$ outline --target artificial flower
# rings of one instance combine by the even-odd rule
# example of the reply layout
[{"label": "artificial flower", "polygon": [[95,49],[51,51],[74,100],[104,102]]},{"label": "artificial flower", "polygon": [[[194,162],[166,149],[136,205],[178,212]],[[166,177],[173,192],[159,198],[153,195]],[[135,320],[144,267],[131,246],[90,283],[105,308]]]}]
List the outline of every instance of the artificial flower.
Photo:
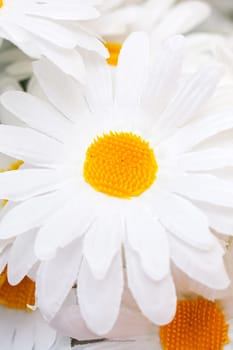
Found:
[{"label": "artificial flower", "polygon": [[[230,174],[225,167],[232,165],[232,147],[224,142],[232,137],[219,137],[225,132],[230,133],[233,126],[232,108],[222,106],[218,113],[207,100],[213,95],[223,71],[218,65],[204,66],[195,74],[183,76],[181,72],[184,40],[179,36],[169,39],[153,60],[150,55],[150,43],[147,35],[143,32],[131,34],[122,48],[114,80],[107,62],[96,57],[87,56],[87,85],[83,87],[45,60],[35,64],[35,74],[47,97],[47,101],[19,92],[8,92],[2,96],[1,101],[5,107],[26,123],[28,127],[0,126],[0,151],[25,162],[25,168],[12,172],[0,174],[0,197],[11,201],[3,210],[0,225],[0,240],[15,238],[8,264],[8,277],[11,284],[17,283],[37,259],[41,260],[36,277],[38,306],[49,321],[56,315],[74,283],[78,284],[77,292],[81,313],[89,328],[97,334],[105,334],[113,327],[118,315],[124,283],[122,264],[122,246],[127,268],[127,283],[137,303],[145,316],[157,325],[165,324],[173,319],[176,309],[176,292],[170,268],[171,261],[191,278],[212,289],[226,289],[229,283],[223,260],[225,250],[220,241],[211,231],[209,227],[230,235],[227,216],[232,216],[233,200],[233,189]],[[29,247],[23,257],[23,267],[13,268],[22,257],[22,245]]]},{"label": "artificial flower", "polygon": [[104,47],[101,43],[94,35],[90,35],[82,26],[83,22],[88,19],[92,19],[98,17],[98,13],[94,6],[95,0],[86,1],[76,0],[78,1],[66,0],[65,2],[61,0],[56,1],[50,0],[46,0],[42,2],[34,0],[17,0],[13,1],[7,0],[0,0],[0,37],[8,40],[17,46],[28,55],[33,58],[44,56],[56,64],[67,73],[72,75],[83,82],[84,78],[84,64],[78,48],[94,51],[106,57],[107,53]]},{"label": "artificial flower", "polygon": [[[19,284],[13,286],[9,284],[7,276],[7,270],[6,266],[9,248],[13,240],[0,242],[0,341],[2,349],[7,350],[19,349],[28,350],[71,350],[71,343],[70,338],[61,335],[44,320],[40,312],[36,307],[35,302],[35,282],[26,275]],[[23,162],[1,155],[0,158],[0,172],[9,171],[14,171],[20,168]],[[5,200],[0,202],[0,209],[2,210],[4,206],[8,205],[7,201]],[[33,275],[33,271],[30,271],[31,275]]]},{"label": "artificial flower", "polygon": [[133,31],[138,30],[143,30],[148,31],[154,40],[158,43],[170,36],[175,34],[186,33],[193,29],[208,18],[210,11],[209,5],[203,1],[188,1],[179,3],[175,0],[165,0],[161,1],[155,0],[137,1],[117,0],[106,0],[101,2],[98,8],[101,14],[99,18],[90,22],[89,27],[96,33],[97,33],[109,41],[123,41],[125,37]]},{"label": "artificial flower", "polygon": [[7,350],[19,349],[30,350],[36,349],[39,350],[71,350],[71,342],[69,337],[65,337],[61,335],[49,325],[43,318],[38,310],[34,310],[33,307],[35,303],[35,283],[26,276],[18,285],[14,286],[8,285],[6,268],[0,275],[0,341],[2,349]]}]

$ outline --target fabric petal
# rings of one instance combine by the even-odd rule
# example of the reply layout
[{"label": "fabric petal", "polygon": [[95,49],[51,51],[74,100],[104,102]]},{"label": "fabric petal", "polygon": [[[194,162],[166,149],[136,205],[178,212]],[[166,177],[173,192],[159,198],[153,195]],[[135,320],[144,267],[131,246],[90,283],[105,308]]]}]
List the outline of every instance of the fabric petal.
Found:
[{"label": "fabric petal", "polygon": [[137,253],[141,260],[142,268],[147,276],[153,280],[157,281],[162,279],[169,274],[169,248],[168,244],[167,235],[164,229],[159,222],[157,218],[154,218],[151,214],[140,208],[136,211],[134,207],[132,210],[127,213],[126,220],[126,233],[129,244],[133,250]]},{"label": "fabric petal", "polygon": [[182,126],[191,120],[195,114],[200,108],[210,97],[214,92],[219,81],[223,73],[222,66],[217,65],[209,65],[202,68],[198,72],[187,78],[185,82],[181,86],[167,107],[161,115],[158,122],[155,127],[162,131],[163,134],[169,134],[176,128]]},{"label": "fabric petal", "polygon": [[118,65],[116,75],[116,88],[115,101],[117,106],[124,109],[128,109],[132,110],[132,108],[137,109],[140,103],[141,98],[144,87],[144,84],[146,80],[149,55],[149,41],[148,37],[145,33],[141,32],[135,32],[130,35],[124,43],[119,56]]},{"label": "fabric petal", "polygon": [[209,225],[208,220],[204,213],[196,206],[186,199],[181,197],[174,194],[164,192],[157,198],[152,198],[151,201],[154,210],[160,221],[166,229],[179,238],[192,246],[202,250],[209,250],[213,246],[214,242],[213,236],[209,229]]},{"label": "fabric petal", "polygon": [[222,132],[233,128],[233,114],[231,110],[226,111],[210,115],[208,115],[177,130],[175,134],[165,140],[157,146],[157,155],[161,154],[159,153],[173,155],[183,153],[191,149],[203,141]]},{"label": "fabric petal", "polygon": [[62,176],[58,174],[55,170],[39,169],[21,169],[19,170],[11,171],[0,173],[0,198],[9,200],[18,201],[26,200],[34,196],[58,189],[61,185],[62,180]]},{"label": "fabric petal", "polygon": [[36,230],[31,230],[20,236],[16,238],[11,248],[8,260],[8,268],[7,270],[8,280],[11,285],[16,285],[26,276],[28,272],[37,261],[34,251],[34,243],[36,235]]},{"label": "fabric petal", "polygon": [[43,101],[36,97],[24,92],[9,91],[1,96],[1,102],[4,106],[7,109],[13,114],[17,116],[29,126],[32,128],[42,132],[60,141],[64,141],[71,130],[72,124],[67,121],[58,111],[45,101]]},{"label": "fabric petal", "polygon": [[200,1],[189,1],[187,2],[178,4],[173,7],[167,14],[161,22],[152,33],[152,40],[156,40],[158,37],[162,39],[173,35],[179,33],[185,33],[189,31],[203,22],[210,14],[210,8],[207,3]]},{"label": "fabric petal", "polygon": [[100,280],[95,279],[87,263],[85,258],[83,259],[78,280],[78,297],[81,313],[89,329],[98,335],[102,335],[108,333],[112,328],[117,319],[120,307],[122,291],[123,291],[123,274],[122,269],[121,252],[114,259],[104,279]]},{"label": "fabric petal", "polygon": [[85,200],[82,201],[82,196],[80,200],[74,198],[70,198],[64,205],[60,205],[60,208],[47,220],[38,232],[37,238],[35,244],[35,250],[37,257],[43,260],[49,259],[55,255],[58,248],[63,248],[69,244],[75,239],[82,236],[91,226],[96,216],[90,214],[90,208],[86,206]]},{"label": "fabric petal", "polygon": [[85,93],[88,104],[92,113],[99,113],[99,118],[110,117],[111,110],[113,105],[112,86],[112,80],[110,68],[108,64],[103,59],[92,53],[85,56],[85,62],[87,70],[86,81],[86,88]]},{"label": "fabric petal", "polygon": [[192,199],[209,203],[216,205],[228,207],[233,208],[233,188],[231,182],[222,180],[212,175],[204,174],[200,174],[194,175],[190,175],[178,176],[174,177],[171,182],[167,184],[167,188],[173,192]]},{"label": "fabric petal", "polygon": [[28,128],[17,127],[13,126],[0,125],[0,152],[7,154],[7,155],[34,165],[52,167],[63,162],[65,158],[65,152],[64,147],[62,144],[51,138]]},{"label": "fabric petal", "polygon": [[101,217],[97,218],[97,219],[89,229],[85,237],[83,254],[85,257],[88,264],[93,275],[97,279],[103,279],[107,273],[111,265],[113,259],[120,250],[121,249],[122,235],[124,230],[123,225],[118,216],[110,213],[108,213],[108,216]]},{"label": "fabric petal", "polygon": [[64,248],[58,252],[55,258],[48,261],[42,262],[38,270],[36,282],[37,288],[36,294],[37,298],[37,304],[42,313],[46,318],[48,320],[50,320],[56,315],[69,292],[72,286],[75,281],[79,268],[81,260],[82,244],[81,240],[77,240],[65,248]]},{"label": "fabric petal", "polygon": [[213,289],[219,290],[227,288],[230,282],[229,278],[224,265],[222,249],[219,243],[216,240],[216,243],[212,250],[205,252],[191,247],[179,240],[174,237],[170,236],[169,238],[171,249],[171,257],[176,266],[183,271],[190,277]]},{"label": "fabric petal", "polygon": [[178,79],[181,73],[182,63],[184,47],[184,38],[181,36],[177,36],[167,40],[162,46],[159,52],[156,56],[152,63],[149,71],[148,80],[145,90],[142,97],[142,102],[143,108],[148,111],[148,118],[150,118],[151,122],[155,121],[157,116],[161,113],[175,92],[178,85]]},{"label": "fabric petal", "polygon": [[187,153],[179,156],[178,157],[177,161],[180,168],[185,171],[206,171],[221,168],[229,167],[233,167],[233,149],[215,148],[205,150]]},{"label": "fabric petal", "polygon": [[11,237],[16,236],[22,233],[37,227],[41,226],[54,211],[58,210],[60,206],[62,206],[65,199],[64,191],[57,191],[55,192],[49,193],[41,196],[37,196],[33,198],[23,202],[8,209],[8,205],[3,209],[0,224],[0,237],[5,239]]},{"label": "fabric petal", "polygon": [[85,101],[79,84],[70,77],[63,73],[62,71],[45,59],[41,60],[33,64],[35,74],[43,90],[52,104],[69,119],[72,121],[76,121],[79,119],[79,115],[84,111],[88,109]]},{"label": "fabric petal", "polygon": [[128,281],[128,285],[135,299],[143,314],[152,322],[159,325],[163,325],[169,323],[173,318],[175,314],[176,308],[176,296],[175,287],[171,276],[169,275],[162,280],[158,281],[154,281],[147,276],[143,270],[140,261],[136,254],[132,250],[127,248],[126,251],[127,275]]}]

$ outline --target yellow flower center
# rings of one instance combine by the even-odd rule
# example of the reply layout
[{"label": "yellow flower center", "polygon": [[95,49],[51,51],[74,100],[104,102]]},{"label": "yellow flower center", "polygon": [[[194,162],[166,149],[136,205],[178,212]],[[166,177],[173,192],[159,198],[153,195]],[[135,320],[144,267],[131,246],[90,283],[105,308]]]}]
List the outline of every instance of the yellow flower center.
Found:
[{"label": "yellow flower center", "polygon": [[4,306],[9,308],[30,311],[31,309],[27,305],[35,306],[35,284],[30,278],[26,277],[17,285],[13,286],[9,284],[7,277],[7,269],[6,267],[0,275],[0,304]]},{"label": "yellow flower center", "polygon": [[176,316],[170,324],[160,327],[160,338],[163,350],[222,350],[225,345],[229,343],[228,332],[228,325],[226,324],[224,315],[216,304],[207,300],[201,298],[193,300],[183,300],[178,302]]},{"label": "yellow flower center", "polygon": [[3,0],[0,0],[0,8],[4,6],[2,5],[4,5]]},{"label": "yellow flower center", "polygon": [[158,167],[153,150],[149,147],[149,143],[143,140],[141,137],[129,132],[110,132],[109,134],[105,134],[101,137],[97,137],[87,150],[84,165],[84,178],[94,189],[98,191],[114,197],[130,199],[131,197],[140,195],[152,185],[156,178]]},{"label": "yellow flower center", "polygon": [[122,46],[123,45],[119,43],[107,42],[106,44],[105,42],[105,47],[108,49],[110,56],[107,60],[108,64],[115,66],[117,66],[119,54]]}]

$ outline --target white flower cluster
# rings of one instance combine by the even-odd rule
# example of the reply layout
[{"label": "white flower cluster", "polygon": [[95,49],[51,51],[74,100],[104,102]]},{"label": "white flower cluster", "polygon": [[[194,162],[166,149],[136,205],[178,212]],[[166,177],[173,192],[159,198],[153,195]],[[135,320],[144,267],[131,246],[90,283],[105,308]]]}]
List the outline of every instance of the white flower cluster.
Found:
[{"label": "white flower cluster", "polygon": [[233,339],[233,60],[233,25],[231,1],[162,0],[0,0],[0,242],[0,346],[2,350],[143,350],[213,350],[232,349]]}]

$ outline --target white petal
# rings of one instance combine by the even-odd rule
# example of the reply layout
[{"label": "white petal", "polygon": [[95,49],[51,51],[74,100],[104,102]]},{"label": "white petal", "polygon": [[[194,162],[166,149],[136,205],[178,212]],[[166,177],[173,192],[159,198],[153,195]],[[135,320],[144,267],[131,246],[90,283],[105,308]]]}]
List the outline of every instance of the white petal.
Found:
[{"label": "white petal", "polygon": [[85,259],[83,259],[78,280],[78,298],[82,315],[89,329],[98,335],[102,335],[108,333],[112,328],[118,316],[123,288],[123,277],[121,257],[121,253],[115,257],[105,278],[101,280],[96,280],[93,275]]},{"label": "white petal", "polygon": [[230,282],[225,269],[222,254],[223,256],[222,250],[219,243],[216,243],[212,250],[205,252],[191,247],[179,240],[174,237],[170,236],[171,254],[172,259],[176,266],[186,273],[190,277],[213,289],[219,289],[219,290],[227,288]]},{"label": "white petal", "polygon": [[200,71],[194,74],[185,81],[178,90],[176,94],[165,110],[161,115],[156,127],[164,131],[165,134],[168,134],[177,127],[181,127],[182,126],[192,119],[194,115],[206,101],[212,95],[215,90],[218,83],[223,73],[222,70],[222,66],[216,65],[209,65],[200,69]]},{"label": "white petal", "polygon": [[11,237],[16,236],[33,228],[41,226],[49,216],[61,206],[62,206],[65,199],[63,191],[57,191],[55,192],[49,193],[41,196],[37,196],[33,198],[23,202],[15,206],[11,209],[8,209],[8,205],[3,209],[0,224],[0,236],[5,239]]},{"label": "white petal", "polygon": [[62,178],[55,170],[39,169],[21,169],[19,170],[11,171],[0,173],[0,198],[5,199],[16,201],[28,199],[34,196],[58,189],[61,185]]},{"label": "white petal", "polygon": [[[12,323],[8,326],[13,328],[14,321],[15,323],[15,332],[10,349],[13,350],[17,350],[21,348],[27,350],[32,350],[34,346],[35,321],[35,319],[32,315],[31,319],[28,314],[24,315],[24,314],[25,313],[14,310],[15,314],[15,315],[12,314]],[[13,316],[15,316],[15,320],[13,320]]]},{"label": "white petal", "polygon": [[[43,59],[39,61],[34,63],[34,72],[41,86],[51,103],[53,103],[57,109],[61,111],[64,115],[72,121],[77,121],[79,117],[83,110],[87,109],[79,84],[70,77],[66,75],[60,70],[55,66],[47,60]],[[57,88],[58,86],[63,88]]]},{"label": "white petal", "polygon": [[38,98],[27,93],[14,91],[9,91],[1,96],[1,102],[4,106],[8,110],[19,118],[32,128],[42,132],[59,140],[59,141],[63,141],[66,137],[68,133],[71,129],[72,124],[70,123],[48,103],[45,101],[43,101]]},{"label": "white petal", "polygon": [[32,15],[44,17],[61,20],[85,20],[92,19],[98,17],[98,11],[93,7],[84,3],[82,4],[71,1],[67,1],[64,3],[43,3],[42,7],[40,3],[33,3],[27,8],[25,13]]},{"label": "white petal", "polygon": [[205,202],[210,203],[217,205],[222,206],[233,208],[233,188],[231,182],[222,180],[214,176],[205,174],[201,175],[197,174],[198,175],[191,175],[177,176],[172,179],[170,184],[168,184],[168,187],[172,192],[177,193],[192,199]]},{"label": "white petal", "polygon": [[72,32],[66,29],[65,26],[60,25],[52,21],[49,21],[45,19],[39,18],[34,18],[27,16],[22,17],[17,15],[17,25],[40,38],[44,39],[51,42],[51,43],[59,46],[65,48],[71,49],[75,47],[77,43],[76,42],[75,37]]},{"label": "white petal", "polygon": [[0,125],[0,152],[4,153],[17,159],[21,159],[28,163],[35,165],[46,166],[50,167],[56,164],[60,164],[65,158],[64,153],[64,149],[63,145],[55,140],[28,128],[16,127],[12,126]]},{"label": "white petal", "polygon": [[152,35],[152,39],[156,40],[157,36],[164,38],[179,33],[185,33],[197,26],[201,23],[209,16],[210,12],[210,8],[207,3],[200,1],[189,1],[187,2],[178,4],[171,9],[164,18],[156,29]]},{"label": "white petal", "polygon": [[132,210],[127,213],[126,220],[126,232],[129,244],[133,250],[137,253],[141,260],[142,268],[147,276],[152,279],[157,281],[162,279],[169,274],[169,249],[168,244],[167,235],[164,229],[157,219],[153,217],[151,213],[148,213],[144,210],[140,208],[142,210]]},{"label": "white petal", "polygon": [[221,148],[213,148],[205,150],[187,153],[182,155],[178,156],[178,166],[185,171],[206,171],[214,169],[229,167],[233,167],[233,150]]},{"label": "white petal", "polygon": [[209,115],[199,120],[189,124],[177,130],[175,134],[157,146],[157,153],[161,152],[170,154],[170,155],[182,153],[189,150],[201,142],[219,133],[233,128],[233,114],[231,110],[227,110],[229,111]]},{"label": "white petal", "polygon": [[113,106],[112,87],[112,80],[110,68],[108,64],[102,59],[96,55],[92,53],[85,56],[85,62],[87,69],[87,73],[86,80],[87,80],[86,87],[86,96],[88,104],[90,108],[93,113],[100,113],[100,117],[110,117],[109,115]]},{"label": "white petal", "polygon": [[147,276],[142,269],[141,263],[135,253],[128,249],[126,251],[128,285],[132,293],[142,312],[150,321],[159,325],[163,325],[169,323],[173,318],[175,314],[176,308],[176,294],[174,284],[170,275],[160,281],[154,281]]},{"label": "white petal", "polygon": [[233,219],[232,221],[233,213],[233,209],[231,208],[222,207],[220,208],[217,206],[206,203],[202,203],[198,202],[197,204],[206,215],[208,219],[209,223],[209,226],[215,230],[220,233],[223,233],[229,235],[233,235]]},{"label": "white petal", "polygon": [[108,215],[99,217],[92,225],[89,229],[85,237],[84,244],[84,248],[83,253],[88,263],[93,275],[97,279],[103,279],[108,271],[111,265],[113,259],[120,250],[121,246],[123,229],[123,224],[118,216],[108,213]]},{"label": "white petal", "polygon": [[0,257],[0,273],[2,273],[4,269],[7,264],[10,252],[10,248],[12,247],[8,246],[10,247],[7,247],[1,252]]},{"label": "white petal", "polygon": [[178,196],[174,194],[166,193],[164,191],[158,199],[152,200],[153,209],[155,210],[155,214],[158,215],[159,219],[163,225],[169,231],[180,239],[193,246],[199,249],[203,250],[207,250],[211,248],[215,242],[212,234],[209,229],[209,225],[208,220],[204,213],[189,201],[184,198]]},{"label": "white petal", "polygon": [[65,49],[53,46],[45,41],[41,41],[40,45],[40,49],[44,56],[51,62],[56,65],[60,72],[70,76],[76,80],[83,84],[85,83],[85,67],[83,59],[81,55],[77,49]]},{"label": "white petal", "polygon": [[38,306],[44,316],[49,320],[50,320],[56,315],[69,292],[76,278],[79,268],[81,260],[82,242],[76,241],[71,244],[57,253],[56,257],[50,261],[42,262],[39,268],[36,281],[37,285],[37,289],[36,293]]},{"label": "white petal", "polygon": [[8,276],[8,280],[11,285],[17,285],[27,274],[37,260],[37,259],[34,253],[34,243],[36,235],[36,230],[32,230],[27,232],[24,234],[16,238],[14,242],[10,251],[8,262],[8,268],[7,272]]},{"label": "white petal", "polygon": [[56,330],[49,326],[48,324],[43,318],[39,311],[34,312],[34,316],[36,319],[36,323],[35,336],[34,334],[35,340],[35,350],[51,350],[51,347],[54,342],[56,338]]},{"label": "white petal", "polygon": [[149,72],[148,81],[142,98],[143,108],[147,109],[149,113],[148,114],[152,121],[159,115],[173,95],[178,84],[178,78],[180,77],[184,47],[184,38],[181,36],[177,36],[167,40],[162,46],[161,50],[156,56],[152,63],[151,68]]},{"label": "white petal", "polygon": [[137,33],[133,33],[128,37],[124,43],[120,53],[116,75],[116,103],[119,107],[132,110],[132,108],[137,109],[140,103],[141,97],[143,90],[145,81],[147,76],[149,48],[149,40],[147,35],[141,31]]},{"label": "white petal", "polygon": [[[37,257],[43,260],[47,260],[53,257],[59,247],[64,247],[71,242],[76,238],[81,237],[89,228],[92,224],[96,216],[90,214],[90,208],[86,204],[84,199],[82,202],[82,196],[79,200],[75,198],[70,198],[67,202],[60,206],[59,210],[55,211],[53,215],[49,218],[39,231],[35,244],[35,250]],[[50,238],[48,241],[48,236]]]}]

